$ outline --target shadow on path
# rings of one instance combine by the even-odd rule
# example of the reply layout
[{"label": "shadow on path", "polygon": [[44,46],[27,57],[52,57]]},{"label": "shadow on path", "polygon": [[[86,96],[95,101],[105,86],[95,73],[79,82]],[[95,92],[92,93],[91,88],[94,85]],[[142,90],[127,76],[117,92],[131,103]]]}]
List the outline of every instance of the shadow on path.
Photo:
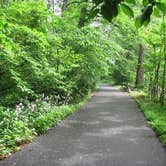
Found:
[{"label": "shadow on path", "polygon": [[163,147],[156,137],[151,128],[146,124],[146,120],[134,101],[126,93],[122,92],[116,88],[105,85],[103,85],[98,92],[96,92],[94,97],[79,111],[60,123],[58,126],[53,128],[43,135],[39,137],[32,143],[22,150],[14,154],[9,158],[0,162],[0,166],[10,166],[14,165],[19,166],[166,166],[166,153]]}]

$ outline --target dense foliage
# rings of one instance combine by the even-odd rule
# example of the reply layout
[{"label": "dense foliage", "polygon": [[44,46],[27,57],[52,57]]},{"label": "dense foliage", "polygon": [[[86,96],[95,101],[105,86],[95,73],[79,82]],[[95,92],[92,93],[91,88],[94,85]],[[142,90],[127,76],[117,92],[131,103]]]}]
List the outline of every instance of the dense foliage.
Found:
[{"label": "dense foliage", "polygon": [[[163,12],[154,13],[152,16],[153,18],[149,26],[139,29],[139,30],[135,27],[133,19],[130,19],[121,12],[119,16],[114,20],[112,25],[110,25],[108,29],[108,33],[112,41],[112,47],[113,47],[111,59],[110,76],[113,82],[116,84],[128,86],[131,90],[135,88],[142,90],[148,94],[149,98],[156,102],[160,102],[163,106],[165,101],[166,89],[166,26],[165,13]],[[139,9],[139,7],[135,9],[136,13]]]},{"label": "dense foliage", "polygon": [[163,144],[166,144],[166,114],[165,109],[166,111],[166,106],[161,107],[161,105],[159,103],[157,104],[150,100],[148,96],[144,93],[140,92],[131,92],[131,94],[130,94],[137,102],[150,124],[156,132],[157,136],[159,137]]},{"label": "dense foliage", "polygon": [[132,8],[137,5],[142,4],[141,14],[136,18],[135,24],[138,28],[142,26],[143,25],[147,25],[150,21],[150,20],[152,13],[157,11],[157,12],[161,11],[162,12],[166,12],[166,5],[164,0],[143,0],[140,4],[140,1],[138,0],[93,0],[94,5],[91,12],[98,14],[99,13],[105,18],[109,21],[111,22],[115,16],[116,17],[118,15],[120,10],[122,10],[125,14],[129,16],[134,17],[134,11]]},{"label": "dense foliage", "polygon": [[[0,9],[0,81],[0,156],[7,154],[16,149],[18,145],[25,143],[33,138],[35,134],[40,133],[45,131],[58,121],[78,108],[79,105],[77,103],[87,96],[90,91],[94,89],[101,76],[106,74],[108,69],[107,61],[109,46],[106,38],[103,33],[92,27],[88,26],[79,29],[76,24],[70,23],[68,18],[62,18],[55,16],[53,12],[49,10],[45,2],[41,1],[23,1],[19,2],[13,2],[3,5]],[[75,16],[72,20],[77,20],[79,16]]]},{"label": "dense foliage", "polygon": [[[82,95],[82,97],[87,94],[89,90],[94,88],[96,82],[105,70],[106,59],[104,56],[104,49],[107,49],[107,44],[101,33],[89,27],[85,27],[81,29],[67,23],[61,19],[54,16],[48,11],[47,7],[42,4],[44,3],[34,2],[30,3],[24,2],[21,3],[15,3],[9,7],[5,8],[2,23],[2,28],[3,30],[5,25],[5,31],[1,31],[2,38],[1,43],[1,75],[1,83],[0,90],[2,101],[1,99],[1,104],[5,106],[17,103],[22,98],[28,97],[27,98],[32,99],[36,96],[43,93],[46,95],[58,95],[60,101],[65,100],[74,100],[77,96]],[[47,24],[52,25],[47,27]]]},{"label": "dense foliage", "polygon": [[[151,117],[151,111],[146,111],[148,119],[160,119],[160,115],[166,115],[163,113],[166,93],[166,23],[165,19],[166,9],[166,5],[164,0],[144,0],[143,2],[138,0],[93,0],[92,2],[79,0],[78,1],[66,0],[62,0],[59,5],[62,10],[60,16],[56,16],[56,10],[54,4],[47,4],[45,0],[1,0],[0,3],[0,104],[0,157],[10,153],[19,146],[33,139],[35,135],[44,132],[80,106],[80,102],[86,98],[91,91],[94,90],[98,82],[102,79],[106,80],[117,85],[125,85],[129,91],[133,89],[143,91],[153,107],[148,106],[143,108],[147,110],[155,108],[155,113]],[[152,125],[156,128],[164,128],[166,119],[161,117],[163,126],[160,125],[156,127],[156,120]],[[160,135],[164,135],[163,143],[165,140],[165,130],[161,130]],[[158,108],[162,108],[160,112],[156,113]],[[150,21],[151,18],[151,23],[147,26]],[[106,20],[101,17],[102,15]]]}]

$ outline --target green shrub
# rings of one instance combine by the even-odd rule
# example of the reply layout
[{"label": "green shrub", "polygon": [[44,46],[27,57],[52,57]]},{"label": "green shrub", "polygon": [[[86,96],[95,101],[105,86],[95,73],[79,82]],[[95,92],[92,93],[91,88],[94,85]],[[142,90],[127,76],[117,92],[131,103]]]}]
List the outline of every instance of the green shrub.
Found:
[{"label": "green shrub", "polygon": [[46,4],[41,0],[36,1],[22,1],[9,3],[0,8],[0,80],[0,156],[7,154],[18,148],[18,146],[31,140],[37,134],[42,133],[79,108],[81,104],[78,104],[95,88],[96,84],[100,79],[101,75],[106,74],[108,69],[107,58],[109,52],[110,46],[106,36],[98,30],[88,26],[81,29],[67,21],[62,17],[57,17],[48,9]]},{"label": "green shrub", "polygon": [[[43,0],[34,0],[36,1],[32,1],[26,2],[28,1],[15,2],[4,10],[5,13],[7,18],[7,21],[15,24],[24,25],[32,29],[37,29],[38,31],[47,32],[49,27],[51,23],[51,18],[52,13],[48,10],[46,3],[43,2]],[[48,18],[49,16],[50,18],[50,20],[48,20]]]},{"label": "green shrub", "polygon": [[80,103],[80,104],[61,106],[57,107],[51,100],[52,99],[47,96],[46,97],[40,98],[35,102],[30,103],[29,101],[24,101],[24,103],[20,103],[15,107],[17,108],[13,109],[0,108],[0,158],[7,154],[8,154],[13,151],[19,149],[19,146],[30,141],[34,138],[36,134],[40,134],[47,131],[49,129],[53,126],[72,113],[78,109],[84,102]]},{"label": "green shrub", "polygon": [[143,111],[145,116],[149,122],[149,123],[156,132],[160,139],[165,145],[166,143],[166,111],[165,113],[166,107],[164,106],[159,105],[161,104],[157,104],[149,100],[148,98],[142,97],[143,94],[138,92],[136,93],[131,93],[131,97],[132,95],[136,100],[140,106],[142,111]]}]

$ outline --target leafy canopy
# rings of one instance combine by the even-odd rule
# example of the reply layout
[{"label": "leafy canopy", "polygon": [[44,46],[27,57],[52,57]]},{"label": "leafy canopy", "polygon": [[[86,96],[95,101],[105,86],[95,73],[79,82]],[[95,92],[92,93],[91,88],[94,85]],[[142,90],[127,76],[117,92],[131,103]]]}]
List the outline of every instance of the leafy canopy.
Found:
[{"label": "leafy canopy", "polygon": [[[127,15],[131,17],[134,17],[134,6],[135,8],[136,4],[139,4],[139,1],[135,0],[93,0],[93,3],[94,5],[91,11],[93,14],[96,10],[96,14],[100,14],[106,19],[111,22],[113,18],[117,16],[118,15],[120,10],[121,10]],[[136,19],[135,24],[137,28],[139,28],[143,25],[145,25],[146,26],[150,21],[151,16],[154,11],[158,10],[158,12],[162,12],[165,16],[166,12],[166,2],[161,0],[143,0],[142,2],[142,6],[141,13],[138,17],[137,15]]]}]

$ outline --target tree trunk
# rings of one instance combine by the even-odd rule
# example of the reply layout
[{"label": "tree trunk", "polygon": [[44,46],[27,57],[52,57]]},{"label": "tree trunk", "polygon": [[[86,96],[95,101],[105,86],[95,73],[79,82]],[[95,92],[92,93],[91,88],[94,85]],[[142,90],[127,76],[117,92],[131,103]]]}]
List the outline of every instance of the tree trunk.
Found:
[{"label": "tree trunk", "polygon": [[136,86],[137,87],[142,84],[144,79],[143,80],[144,73],[143,69],[143,65],[145,53],[146,48],[145,47],[143,44],[140,44],[139,49],[138,63],[137,67],[136,80],[136,84],[135,82]]},{"label": "tree trunk", "polygon": [[54,6],[55,8],[54,4],[55,6],[54,1],[55,0],[48,0],[48,4],[49,8],[51,8],[54,12]]},{"label": "tree trunk", "polygon": [[63,12],[67,9],[68,1],[69,0],[63,0],[62,8],[62,12]]},{"label": "tree trunk", "polygon": [[152,99],[156,98],[155,99],[157,98],[158,100],[159,92],[159,78],[160,64],[160,60],[157,65],[155,70],[153,82],[151,90],[151,95]]},{"label": "tree trunk", "polygon": [[163,26],[164,24],[163,29],[163,48],[164,62],[163,71],[162,84],[161,89],[160,102],[163,106],[164,104],[166,90],[166,84],[165,86],[166,82],[166,34],[165,19],[165,15],[163,15]]},{"label": "tree trunk", "polygon": [[165,97],[166,89],[165,85],[166,83],[166,59],[165,57],[164,64],[163,75],[162,82],[162,86],[161,90],[160,101],[163,106],[164,104]]}]

